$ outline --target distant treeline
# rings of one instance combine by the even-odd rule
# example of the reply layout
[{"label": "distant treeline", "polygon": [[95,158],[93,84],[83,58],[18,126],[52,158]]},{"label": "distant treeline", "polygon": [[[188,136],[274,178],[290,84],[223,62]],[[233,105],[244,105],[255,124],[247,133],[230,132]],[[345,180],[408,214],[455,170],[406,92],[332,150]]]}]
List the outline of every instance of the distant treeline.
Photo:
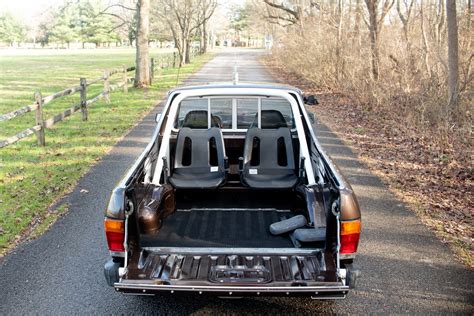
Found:
[{"label": "distant treeline", "polygon": [[[65,0],[61,5],[48,7],[32,21],[21,21],[10,12],[3,12],[0,16],[0,41],[5,46],[21,46],[27,43],[34,43],[42,46],[69,47],[71,43],[80,43],[84,47],[88,42],[98,47],[109,45],[113,42],[115,46],[132,45],[136,38],[136,13],[134,0],[127,5],[120,2],[110,5],[106,5],[101,0],[83,0],[69,1]],[[150,32],[150,41],[161,43],[174,40],[168,31],[158,31],[159,26],[155,23],[151,25],[154,32]]]}]

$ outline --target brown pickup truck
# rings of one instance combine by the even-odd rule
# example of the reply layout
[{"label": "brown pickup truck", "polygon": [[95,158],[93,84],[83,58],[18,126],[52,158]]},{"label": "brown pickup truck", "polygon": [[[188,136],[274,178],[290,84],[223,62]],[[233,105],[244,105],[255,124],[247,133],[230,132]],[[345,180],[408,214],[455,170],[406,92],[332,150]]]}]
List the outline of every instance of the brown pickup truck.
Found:
[{"label": "brown pickup truck", "polygon": [[305,296],[322,299],[343,298],[355,286],[359,271],[354,265],[361,229],[361,215],[356,198],[350,186],[319,144],[312,126],[315,117],[306,111],[304,99],[299,90],[289,87],[235,84],[231,85],[213,85],[179,88],[170,92],[162,114],[156,115],[157,126],[150,143],[114,190],[105,212],[105,232],[111,257],[104,269],[107,282],[119,292],[149,295],[161,293],[190,293],[224,296]]}]

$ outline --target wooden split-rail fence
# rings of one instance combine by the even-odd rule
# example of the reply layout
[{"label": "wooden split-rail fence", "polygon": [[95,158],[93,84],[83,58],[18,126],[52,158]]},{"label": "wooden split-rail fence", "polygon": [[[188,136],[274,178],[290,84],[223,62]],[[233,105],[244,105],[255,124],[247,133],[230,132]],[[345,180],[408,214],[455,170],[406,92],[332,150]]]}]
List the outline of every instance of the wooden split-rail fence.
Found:
[{"label": "wooden split-rail fence", "polygon": [[[111,71],[105,70],[104,75],[99,78],[89,81],[84,78],[80,78],[78,86],[71,87],[64,90],[45,97],[44,98],[39,90],[34,93],[34,103],[0,116],[0,122],[13,119],[29,112],[35,111],[35,125],[24,130],[6,139],[0,141],[0,148],[3,148],[19,141],[35,133],[38,138],[38,144],[45,147],[45,130],[75,113],[80,110],[84,121],[88,121],[88,107],[99,100],[104,99],[107,103],[110,102],[110,93],[117,90],[122,89],[126,94],[128,91],[128,83],[134,81],[134,78],[129,77],[128,73],[135,70],[135,67],[128,67],[124,65],[122,69],[116,69]],[[80,92],[80,101],[64,111],[48,119],[44,119],[43,111],[43,107],[47,104],[59,98],[75,94]],[[175,52],[174,54],[160,58],[158,63],[155,63],[155,59],[151,57],[150,68],[150,80],[154,78],[156,69],[166,69],[177,66],[177,57]],[[103,80],[103,91],[91,98],[87,100],[87,93],[88,87]],[[122,78],[120,83],[116,85],[110,85],[110,77],[117,74],[122,74]]]}]

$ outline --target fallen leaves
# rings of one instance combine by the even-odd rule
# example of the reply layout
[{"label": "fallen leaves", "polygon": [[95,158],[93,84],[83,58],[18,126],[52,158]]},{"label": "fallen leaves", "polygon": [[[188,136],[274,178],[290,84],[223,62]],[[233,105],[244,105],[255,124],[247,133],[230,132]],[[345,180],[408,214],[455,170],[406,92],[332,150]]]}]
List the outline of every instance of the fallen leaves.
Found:
[{"label": "fallen leaves", "polygon": [[459,258],[469,266],[474,267],[474,168],[472,158],[472,145],[466,149],[455,142],[441,142],[436,135],[432,135],[416,126],[409,126],[402,118],[372,109],[369,111],[358,105],[346,96],[316,89],[311,83],[288,74],[279,68],[278,76],[288,83],[298,87],[310,94],[317,94],[319,105],[311,107],[317,118],[330,127],[344,142],[349,143],[356,149],[360,158],[366,162],[371,170],[383,180],[397,196],[419,215],[423,222],[433,229],[441,239],[448,242]]}]

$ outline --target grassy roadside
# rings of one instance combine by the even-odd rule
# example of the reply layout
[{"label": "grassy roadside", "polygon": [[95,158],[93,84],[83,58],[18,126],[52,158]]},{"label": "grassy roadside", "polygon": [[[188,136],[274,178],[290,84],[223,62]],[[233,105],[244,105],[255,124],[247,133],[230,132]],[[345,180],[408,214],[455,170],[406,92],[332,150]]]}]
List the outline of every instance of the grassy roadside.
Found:
[{"label": "grassy roadside", "polygon": [[402,124],[375,112],[366,112],[349,97],[329,91],[323,91],[307,80],[288,73],[272,64],[271,60],[263,60],[268,69],[289,84],[300,88],[307,93],[316,94],[320,104],[311,109],[319,119],[338,135],[345,144],[354,149],[361,161],[365,163],[373,173],[381,179],[398,199],[406,204],[436,235],[442,242],[447,243],[458,260],[474,269],[474,213],[472,212],[473,184],[472,162],[456,160],[453,148],[445,148],[446,153],[440,156],[438,148],[434,148],[429,139],[425,139],[417,134],[416,129],[410,134],[397,128],[397,124]]},{"label": "grassy roadside", "polygon": [[[141,118],[163,97],[165,92],[201,67],[212,56],[206,55],[197,57],[193,63],[180,69],[178,78],[178,69],[165,69],[160,72],[160,77],[155,79],[151,88],[145,90],[129,89],[128,93],[118,92],[111,93],[111,103],[107,104],[103,101],[95,103],[89,108],[89,122],[83,122],[80,113],[75,114],[46,131],[46,147],[41,148],[36,145],[36,137],[33,135],[13,145],[0,149],[0,255],[4,253],[24,237],[36,236],[44,231],[59,216],[67,210],[67,205],[60,207],[52,213],[48,207],[65,194],[71,191],[80,177],[99,159]],[[32,96],[35,90],[40,89],[45,96],[77,84],[80,76],[92,79],[100,76],[104,69],[120,68],[123,64],[134,65],[134,50],[112,50],[106,53],[91,51],[86,53],[82,52],[78,55],[59,53],[43,56],[32,55],[0,57],[0,114],[32,103]],[[29,113],[19,118],[0,123],[0,139],[10,136],[34,123],[34,113]],[[62,111],[79,100],[79,94],[53,102],[45,107],[45,119]],[[101,85],[92,86],[87,96],[92,97],[102,89]],[[158,57],[159,51],[152,51],[151,57]],[[118,74],[115,80],[121,80]]]}]

